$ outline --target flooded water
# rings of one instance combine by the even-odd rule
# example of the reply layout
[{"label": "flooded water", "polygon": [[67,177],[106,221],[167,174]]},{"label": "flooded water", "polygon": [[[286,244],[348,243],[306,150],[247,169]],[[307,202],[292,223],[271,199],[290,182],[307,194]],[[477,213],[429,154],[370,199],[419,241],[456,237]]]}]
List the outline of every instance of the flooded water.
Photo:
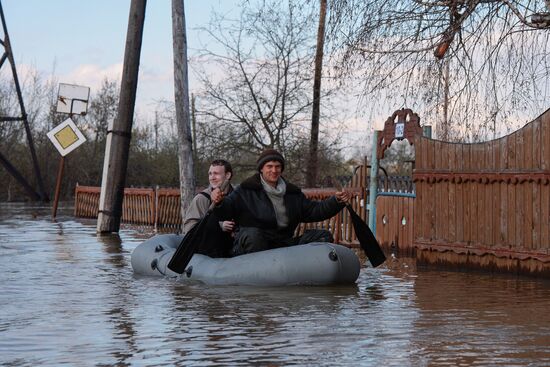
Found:
[{"label": "flooded water", "polygon": [[285,365],[439,366],[550,366],[550,281],[490,274],[435,271],[416,268],[412,259],[396,259],[376,269],[364,267],[356,285],[349,287],[289,287],[285,288],[211,287],[195,284],[183,284],[167,279],[134,276],[130,263],[130,253],[143,239],[152,235],[141,229],[124,229],[119,235],[102,237],[95,234],[95,222],[71,218],[69,208],[60,208],[57,221],[50,220],[50,208],[0,204],[0,366],[69,366],[250,365]]}]

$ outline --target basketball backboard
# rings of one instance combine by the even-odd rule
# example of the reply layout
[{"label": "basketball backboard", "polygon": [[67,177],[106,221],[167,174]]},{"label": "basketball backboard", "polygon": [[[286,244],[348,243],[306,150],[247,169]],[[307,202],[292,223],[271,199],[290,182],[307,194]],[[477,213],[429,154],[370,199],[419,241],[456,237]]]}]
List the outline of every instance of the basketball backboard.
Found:
[{"label": "basketball backboard", "polygon": [[88,103],[89,100],[90,88],[71,84],[60,83],[59,87],[56,111],[60,113],[77,114],[86,115]]}]

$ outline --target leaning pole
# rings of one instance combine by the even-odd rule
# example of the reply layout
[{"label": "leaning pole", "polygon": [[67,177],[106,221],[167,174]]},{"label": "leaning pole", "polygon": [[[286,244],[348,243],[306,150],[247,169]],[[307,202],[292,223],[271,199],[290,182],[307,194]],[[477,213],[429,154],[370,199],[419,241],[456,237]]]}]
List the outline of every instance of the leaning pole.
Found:
[{"label": "leaning pole", "polygon": [[193,162],[193,146],[194,140],[192,136],[191,128],[189,98],[188,68],[187,61],[187,46],[186,27],[184,7],[184,0],[172,0],[173,42],[174,64],[174,81],[176,116],[179,145],[178,156],[180,179],[180,189],[181,213],[182,219],[195,193],[194,160]]},{"label": "leaning pole", "polygon": [[119,231],[122,212],[122,207],[133,119],[141,48],[146,6],[146,0],[132,0],[130,8],[120,94],[117,116],[109,126],[107,134],[99,207],[97,226],[97,233],[110,233]]}]

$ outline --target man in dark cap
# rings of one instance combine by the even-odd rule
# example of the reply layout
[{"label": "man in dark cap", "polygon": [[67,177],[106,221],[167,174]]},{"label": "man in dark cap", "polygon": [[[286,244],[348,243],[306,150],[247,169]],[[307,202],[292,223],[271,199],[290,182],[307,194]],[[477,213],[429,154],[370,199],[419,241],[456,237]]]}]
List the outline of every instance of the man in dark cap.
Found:
[{"label": "man in dark cap", "polygon": [[338,213],[350,199],[350,194],[345,192],[337,192],[336,195],[322,201],[313,201],[306,198],[300,188],[287,181],[281,176],[284,169],[285,162],[284,158],[277,150],[269,149],[262,152],[257,160],[258,173],[243,181],[240,186],[225,198],[221,190],[212,190],[211,199],[217,206],[214,212],[222,219],[234,219],[239,225],[239,230],[236,235],[233,248],[233,256],[275,248],[315,242],[333,242],[333,238],[330,232],[326,230],[307,230],[302,236],[294,237],[295,230],[301,222],[317,222],[330,218]]}]

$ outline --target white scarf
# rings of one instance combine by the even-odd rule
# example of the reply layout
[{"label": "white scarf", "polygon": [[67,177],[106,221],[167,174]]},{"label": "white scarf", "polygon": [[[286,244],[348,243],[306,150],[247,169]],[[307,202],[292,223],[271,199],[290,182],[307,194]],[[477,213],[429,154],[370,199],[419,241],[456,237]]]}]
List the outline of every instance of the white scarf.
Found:
[{"label": "white scarf", "polygon": [[288,217],[286,212],[286,208],[284,204],[284,196],[286,192],[286,184],[282,178],[278,179],[277,185],[275,188],[270,185],[264,180],[262,175],[260,174],[261,181],[262,185],[273,205],[277,222],[279,228],[284,228],[288,226]]}]

